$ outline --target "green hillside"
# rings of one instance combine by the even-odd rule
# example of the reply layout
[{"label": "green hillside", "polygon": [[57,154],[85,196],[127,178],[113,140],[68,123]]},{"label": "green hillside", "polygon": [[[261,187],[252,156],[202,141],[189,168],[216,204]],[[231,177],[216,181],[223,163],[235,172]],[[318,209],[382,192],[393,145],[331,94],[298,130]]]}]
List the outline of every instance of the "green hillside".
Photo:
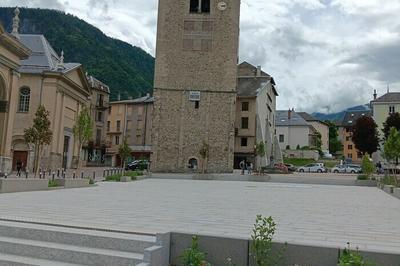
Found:
[{"label": "green hillside", "polygon": [[[74,16],[59,11],[44,9],[33,9],[21,8],[20,18],[21,18],[20,33],[44,34],[54,49],[59,53],[64,50],[66,62],[78,62],[83,64],[85,68],[89,73],[110,86],[112,94],[112,99],[116,100],[118,93],[121,93],[121,98],[134,97],[139,97],[151,91],[153,86],[154,64],[154,58],[150,55],[141,49],[119,40],[108,37],[97,28]],[[13,8],[0,8],[0,20],[6,29],[10,32],[13,14]]]}]

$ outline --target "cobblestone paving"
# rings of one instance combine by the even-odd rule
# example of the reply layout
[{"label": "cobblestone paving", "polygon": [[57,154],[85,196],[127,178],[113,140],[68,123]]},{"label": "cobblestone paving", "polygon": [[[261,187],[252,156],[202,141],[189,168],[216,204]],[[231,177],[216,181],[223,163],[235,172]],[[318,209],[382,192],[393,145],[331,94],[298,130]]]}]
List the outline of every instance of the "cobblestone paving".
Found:
[{"label": "cobblestone paving", "polygon": [[0,218],[61,224],[79,226],[87,226],[147,233],[173,231],[245,238],[249,238],[256,214],[272,215],[278,223],[278,231],[275,240],[293,243],[338,247],[345,246],[348,241],[364,250],[400,253],[400,201],[376,188],[345,186],[243,182],[148,179],[131,183],[100,183],[98,187],[38,192],[31,192],[7,194],[0,194]]}]

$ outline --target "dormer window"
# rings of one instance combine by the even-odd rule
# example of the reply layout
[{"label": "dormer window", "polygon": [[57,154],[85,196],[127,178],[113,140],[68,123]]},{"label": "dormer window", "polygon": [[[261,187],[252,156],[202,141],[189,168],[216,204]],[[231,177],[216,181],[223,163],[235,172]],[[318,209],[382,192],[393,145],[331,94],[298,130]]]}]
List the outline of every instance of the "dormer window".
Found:
[{"label": "dormer window", "polygon": [[190,0],[190,13],[210,13],[210,0]]}]

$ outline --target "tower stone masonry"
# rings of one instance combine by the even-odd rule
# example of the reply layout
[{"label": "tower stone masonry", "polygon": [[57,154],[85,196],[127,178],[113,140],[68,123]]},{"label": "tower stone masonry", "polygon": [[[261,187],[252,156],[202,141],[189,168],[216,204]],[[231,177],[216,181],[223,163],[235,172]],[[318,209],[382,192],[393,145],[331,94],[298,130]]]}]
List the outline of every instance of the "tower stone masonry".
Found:
[{"label": "tower stone masonry", "polygon": [[159,0],[159,7],[154,92],[155,99],[152,137],[153,141],[152,170],[158,172],[184,172],[203,168],[200,150],[205,142],[209,146],[209,157],[206,168],[208,172],[233,172],[235,106],[237,82],[237,70],[239,30],[240,0]]}]

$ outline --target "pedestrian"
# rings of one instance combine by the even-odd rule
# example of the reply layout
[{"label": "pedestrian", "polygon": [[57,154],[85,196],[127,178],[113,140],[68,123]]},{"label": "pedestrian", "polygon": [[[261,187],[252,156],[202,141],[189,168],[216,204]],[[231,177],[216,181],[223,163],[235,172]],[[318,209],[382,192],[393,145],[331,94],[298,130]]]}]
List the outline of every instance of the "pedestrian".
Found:
[{"label": "pedestrian", "polygon": [[381,174],[382,172],[382,164],[380,160],[376,165],[377,170],[378,174]]},{"label": "pedestrian", "polygon": [[22,165],[22,161],[20,160],[18,160],[16,164],[17,174],[18,177],[20,177],[21,173]]},{"label": "pedestrian", "polygon": [[246,164],[244,160],[242,160],[239,164],[239,166],[241,170],[241,174],[244,175],[245,168]]}]

